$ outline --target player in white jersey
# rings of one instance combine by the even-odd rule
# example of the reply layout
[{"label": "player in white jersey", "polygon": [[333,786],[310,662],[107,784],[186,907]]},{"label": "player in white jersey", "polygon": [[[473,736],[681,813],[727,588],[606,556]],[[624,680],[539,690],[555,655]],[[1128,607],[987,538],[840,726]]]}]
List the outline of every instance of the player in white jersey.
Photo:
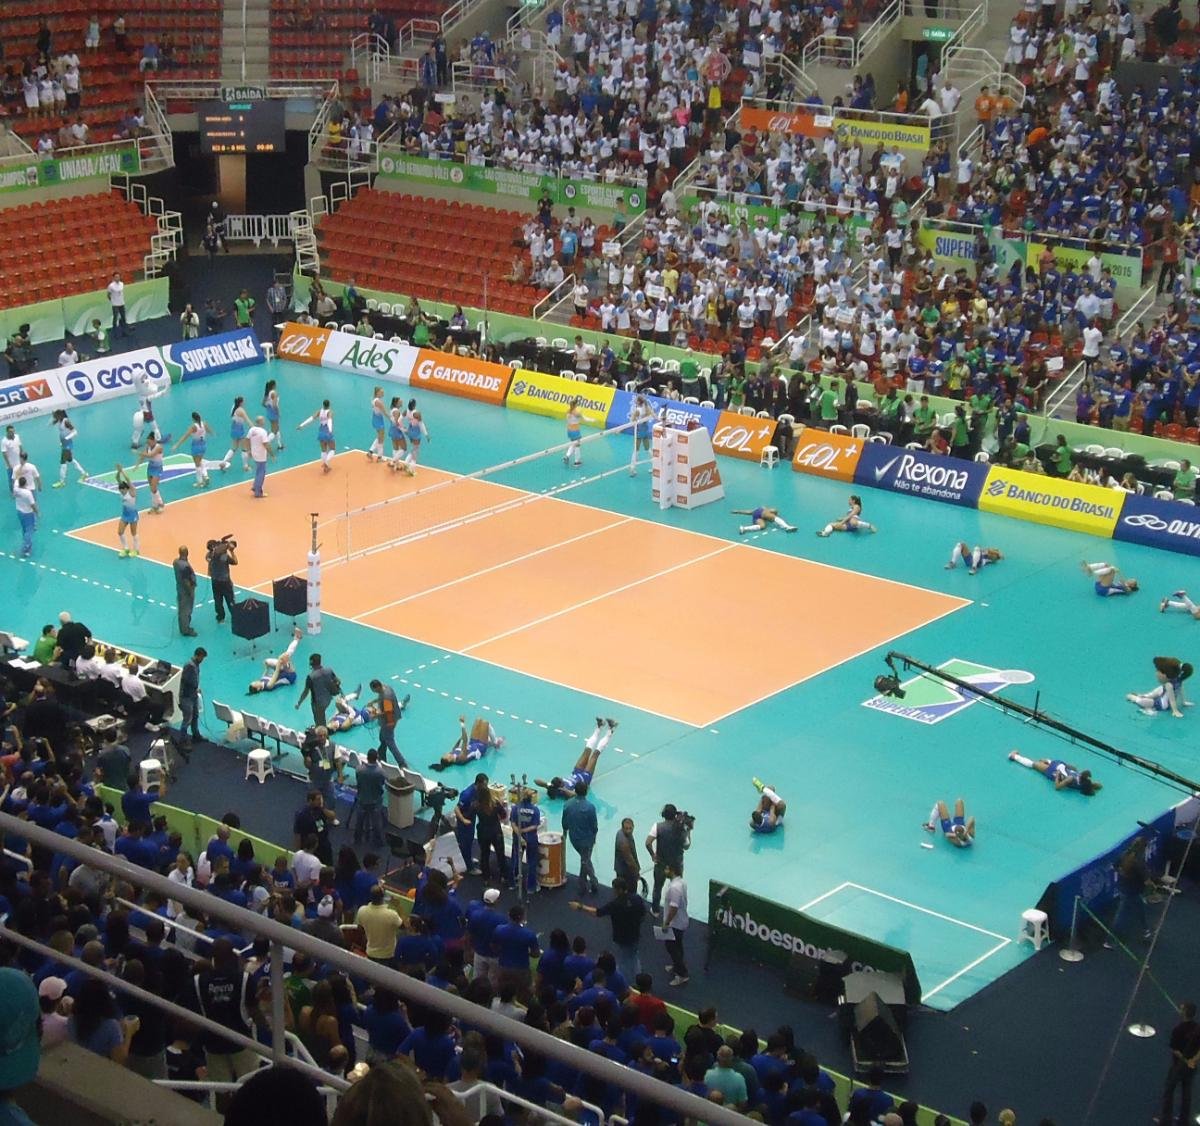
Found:
[{"label": "player in white jersey", "polygon": [[373,391],[371,407],[371,427],[374,432],[374,439],[367,453],[368,461],[382,460],[384,456],[385,431],[388,421],[388,415],[383,394],[383,387],[376,386]]},{"label": "player in white jersey", "polygon": [[429,434],[421,413],[416,407],[416,399],[409,400],[405,426],[405,434],[408,450],[407,455],[400,467],[411,476],[415,476],[417,461],[422,443],[429,440]]},{"label": "player in white jersey", "polygon": [[[124,557],[136,556],[141,552],[138,533],[139,515],[137,504],[136,489],[121,465],[117,464],[115,468],[120,502],[120,512],[117,531],[118,539],[121,546],[120,555]],[[127,529],[131,535],[133,546],[130,550],[126,537]]]},{"label": "player in white jersey", "polygon": [[637,460],[639,452],[650,453],[655,412],[643,394],[637,394],[628,419],[633,423],[633,450],[629,470],[630,476],[637,476]]},{"label": "player in white jersey", "polygon": [[978,545],[971,547],[963,540],[954,545],[949,561],[945,564],[945,569],[954,569],[960,560],[968,566],[968,574],[975,575],[981,568],[1000,562],[1003,558],[1002,552],[994,547],[982,547]]},{"label": "player in white jersey", "polygon": [[318,424],[318,440],[323,473],[331,473],[331,463],[335,452],[336,446],[334,435],[334,412],[330,405],[330,400],[325,399],[320,408],[298,425],[297,430],[302,429],[314,422]]},{"label": "player in white jersey", "polygon": [[406,434],[407,418],[407,412],[399,396],[395,396],[390,401],[388,413],[388,435],[392,449],[392,456],[386,460],[392,470],[398,470],[401,466],[407,453],[407,438]]},{"label": "player in white jersey", "polygon": [[0,457],[2,457],[7,474],[10,492],[13,488],[16,472],[20,465],[20,456],[22,452],[21,440],[14,427],[10,425],[6,427],[4,438],[0,439]]}]

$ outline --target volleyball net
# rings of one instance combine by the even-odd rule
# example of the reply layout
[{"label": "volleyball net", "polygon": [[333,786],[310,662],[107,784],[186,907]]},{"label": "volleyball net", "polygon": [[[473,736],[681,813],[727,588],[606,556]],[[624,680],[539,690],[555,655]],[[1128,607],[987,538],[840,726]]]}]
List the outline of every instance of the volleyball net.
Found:
[{"label": "volleyball net", "polygon": [[[576,452],[567,442],[466,474],[446,476],[446,471],[418,467],[415,479],[397,473],[397,496],[348,510],[320,522],[317,530],[325,551],[325,566],[349,561],[479,522],[530,504],[547,502],[615,474],[628,473],[651,463],[649,450],[639,451],[632,435],[634,422],[584,435]],[[421,476],[436,474],[437,479],[422,485]]]}]

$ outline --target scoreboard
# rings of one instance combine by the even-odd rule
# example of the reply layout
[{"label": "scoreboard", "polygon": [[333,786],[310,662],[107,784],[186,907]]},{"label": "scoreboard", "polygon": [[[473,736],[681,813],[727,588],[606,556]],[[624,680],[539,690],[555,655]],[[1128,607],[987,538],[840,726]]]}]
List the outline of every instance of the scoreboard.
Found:
[{"label": "scoreboard", "polygon": [[204,101],[199,105],[199,128],[201,151],[206,154],[221,155],[266,153],[282,153],[285,149],[285,99],[268,99],[264,100]]}]

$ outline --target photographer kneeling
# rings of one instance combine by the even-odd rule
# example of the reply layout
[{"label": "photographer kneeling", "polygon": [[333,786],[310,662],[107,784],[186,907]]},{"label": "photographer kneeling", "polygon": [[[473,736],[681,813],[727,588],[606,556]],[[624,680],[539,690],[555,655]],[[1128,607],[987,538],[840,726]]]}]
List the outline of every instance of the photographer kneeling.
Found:
[{"label": "photographer kneeling", "polygon": [[645,841],[645,847],[653,862],[652,910],[657,914],[660,910],[663,885],[671,878],[667,874],[668,869],[676,875],[682,875],[684,854],[691,844],[691,835],[695,821],[694,817],[685,811],[678,811],[674,804],[668,803],[662,810],[660,821],[654,825]]},{"label": "photographer kneeling", "polygon": [[206,547],[206,564],[211,584],[217,623],[224,623],[226,606],[232,616],[234,604],[234,588],[231,578],[230,567],[238,564],[236,550],[238,545],[231,535],[227,535],[218,540],[208,540]]}]

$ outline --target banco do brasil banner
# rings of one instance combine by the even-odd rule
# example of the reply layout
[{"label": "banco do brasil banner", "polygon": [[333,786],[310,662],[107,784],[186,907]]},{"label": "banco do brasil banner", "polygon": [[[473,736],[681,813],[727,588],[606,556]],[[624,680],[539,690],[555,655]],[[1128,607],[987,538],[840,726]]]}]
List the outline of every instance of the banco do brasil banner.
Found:
[{"label": "banco do brasil banner", "polygon": [[46,187],[121,174],[137,173],[140,169],[140,158],[137,142],[131,142],[120,147],[104,146],[102,151],[90,151],[86,146],[56,158],[38,159],[33,156],[23,161],[10,160],[0,163],[0,192],[12,192]]},{"label": "banco do brasil banner", "polygon": [[761,963],[785,969],[791,968],[794,959],[803,959],[814,976],[819,962],[829,950],[842,951],[850,960],[854,971],[873,970],[895,974],[903,979],[906,998],[910,1004],[920,1003],[921,988],[911,956],[908,952],[856,933],[829,924],[804,913],[717,881],[709,881],[709,918],[710,940],[724,951],[731,951]]},{"label": "banco do brasil banner", "polygon": [[921,115],[904,115],[905,121],[897,120],[901,115],[890,115],[887,119],[875,121],[846,115],[804,109],[792,111],[778,111],[743,105],[739,125],[744,130],[753,129],[759,132],[797,134],[810,137],[823,137],[832,133],[841,141],[848,144],[857,140],[865,146],[879,145],[924,151],[930,148],[930,121]]},{"label": "banco do brasil banner", "polygon": [[642,187],[562,178],[514,169],[495,168],[405,155],[401,153],[381,153],[379,160],[379,175],[384,178],[395,178],[464,189],[470,191],[537,201],[546,192],[556,205],[612,210],[619,205],[631,216],[645,209],[645,191]]}]

